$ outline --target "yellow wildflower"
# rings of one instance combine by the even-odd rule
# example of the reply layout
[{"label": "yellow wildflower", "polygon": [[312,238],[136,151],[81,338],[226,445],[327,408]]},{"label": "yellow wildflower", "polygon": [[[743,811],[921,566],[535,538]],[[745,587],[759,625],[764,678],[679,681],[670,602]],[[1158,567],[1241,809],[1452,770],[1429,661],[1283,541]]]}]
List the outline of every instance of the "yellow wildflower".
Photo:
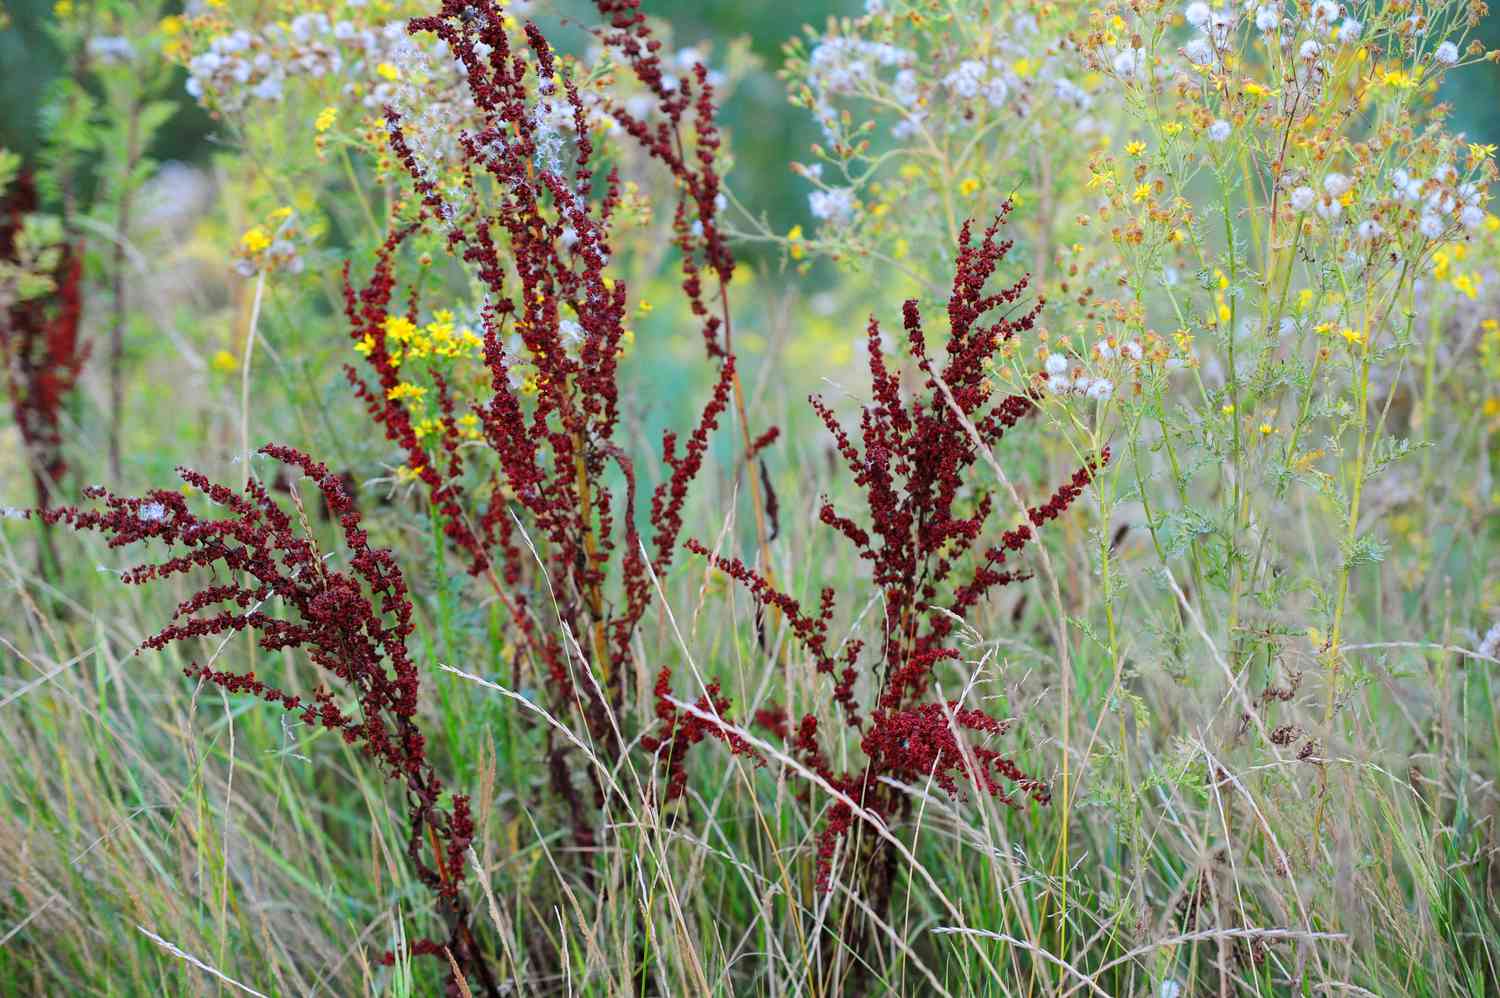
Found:
[{"label": "yellow wildflower", "polygon": [[214,370],[218,372],[228,374],[236,372],[239,368],[239,362],[235,355],[227,350],[220,349],[213,355],[211,363]]},{"label": "yellow wildflower", "polygon": [[1449,272],[1450,257],[1446,251],[1440,250],[1433,254],[1432,277],[1437,280],[1442,281],[1447,279]]},{"label": "yellow wildflower", "polygon": [[1151,184],[1143,182],[1136,187],[1132,195],[1132,199],[1137,203],[1143,202],[1150,197],[1151,189]]},{"label": "yellow wildflower", "polygon": [[979,181],[973,177],[967,177],[959,183],[959,192],[962,197],[971,197],[978,191],[981,185]]},{"label": "yellow wildflower", "polygon": [[1133,157],[1141,155],[1146,150],[1146,145],[1143,141],[1136,140],[1126,144],[1124,150],[1127,154]]},{"label": "yellow wildflower", "polygon": [[384,330],[387,336],[395,340],[399,343],[407,343],[412,340],[416,332],[416,328],[412,322],[403,316],[392,315],[387,317],[384,322]]},{"label": "yellow wildflower", "polygon": [[399,72],[395,66],[388,62],[381,62],[376,67],[376,73],[384,79],[388,81],[396,81],[399,77]]},{"label": "yellow wildflower", "polygon": [[338,109],[333,106],[327,106],[317,116],[314,123],[315,130],[319,133],[323,133],[331,129],[336,122],[338,115]]},{"label": "yellow wildflower", "polygon": [[405,399],[420,400],[426,393],[425,387],[405,382],[399,382],[387,392],[388,400],[398,400]]},{"label": "yellow wildflower", "polygon": [[246,231],[241,238],[241,246],[248,252],[252,254],[260,253],[269,247],[272,241],[264,227],[257,225]]}]

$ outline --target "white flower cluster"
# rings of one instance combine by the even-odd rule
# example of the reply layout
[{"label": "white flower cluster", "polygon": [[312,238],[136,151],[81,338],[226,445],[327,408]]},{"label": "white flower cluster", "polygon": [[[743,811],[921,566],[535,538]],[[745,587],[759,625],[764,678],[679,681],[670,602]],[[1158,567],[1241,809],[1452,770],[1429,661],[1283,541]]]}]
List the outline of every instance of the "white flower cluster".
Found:
[{"label": "white flower cluster", "polygon": [[89,57],[101,64],[107,65],[124,64],[130,62],[135,54],[131,41],[121,36],[95,36],[88,39],[85,49]]},{"label": "white flower cluster", "polygon": [[[812,50],[809,57],[807,82],[813,93],[814,100],[813,113],[829,137],[838,116],[833,105],[834,98],[850,95],[877,84],[881,69],[905,69],[914,63],[916,57],[909,50],[889,44],[848,36],[833,36],[822,39]],[[916,79],[914,74],[897,72],[897,89],[908,94],[908,102],[916,112]]]},{"label": "white flower cluster", "polygon": [[1500,620],[1497,620],[1483,637],[1477,649],[1479,655],[1491,658],[1500,658]]},{"label": "white flower cluster", "polygon": [[[321,78],[341,73],[348,59],[359,60],[360,55],[377,47],[378,32],[359,28],[346,20],[333,25],[325,14],[318,12],[299,15],[285,26],[273,22],[254,32],[241,28],[211,40],[207,51],[198,53],[189,61],[186,89],[196,100],[226,111],[236,112],[252,101],[276,101],[281,99],[286,80],[291,77]],[[397,29],[404,38],[404,25],[394,24],[386,27]],[[356,74],[365,67],[356,65]]]},{"label": "white flower cluster", "polygon": [[558,326],[559,339],[566,350],[575,351],[583,343],[585,336],[583,328],[578,322],[572,319],[561,319]]},{"label": "white flower cluster", "polygon": [[1467,182],[1451,187],[1458,174],[1451,164],[1441,164],[1430,178],[1421,178],[1404,169],[1397,169],[1391,173],[1390,181],[1397,199],[1420,207],[1419,232],[1428,239],[1438,239],[1455,215],[1460,225],[1469,230],[1477,229],[1485,221],[1484,194],[1477,184]]},{"label": "white flower cluster", "polygon": [[809,208],[814,217],[819,220],[837,225],[847,224],[853,217],[856,206],[854,191],[847,187],[835,187],[814,191],[809,196]]},{"label": "white flower cluster", "polygon": [[1188,5],[1184,12],[1184,17],[1187,22],[1201,33],[1202,39],[1208,42],[1214,47],[1220,49],[1227,45],[1236,23],[1236,15],[1230,10],[1215,11],[1207,4],[1199,0]]},{"label": "white flower cluster", "polygon": [[410,144],[426,160],[448,160],[457,155],[460,126],[474,120],[475,109],[467,87],[460,85],[465,71],[440,40],[423,45],[408,35],[403,21],[370,26],[345,19],[334,22],[322,12],[300,14],[286,24],[268,24],[254,31],[241,28],[215,38],[188,62],[187,92],[208,107],[234,113],[256,102],[280,101],[288,79],[342,77],[344,96],[377,113],[388,104],[400,111]]},{"label": "white flower cluster", "polygon": [[1323,190],[1321,194],[1312,187],[1305,185],[1298,186],[1291,192],[1289,200],[1294,211],[1301,213],[1313,209],[1319,217],[1327,221],[1333,221],[1340,218],[1344,210],[1343,198],[1351,187],[1352,181],[1342,173],[1330,172],[1324,178],[1322,184]]},{"label": "white flower cluster", "polygon": [[1054,352],[1045,360],[1046,384],[1048,391],[1057,396],[1080,395],[1098,402],[1108,401],[1113,396],[1114,384],[1110,379],[1103,377],[1090,377],[1080,369],[1072,369],[1066,356]]},{"label": "white flower cluster", "polygon": [[[1308,34],[1297,48],[1298,59],[1307,64],[1317,63],[1327,44],[1348,45],[1359,40],[1364,30],[1363,23],[1349,15],[1340,19],[1341,6],[1332,0],[1316,0],[1307,10],[1307,15],[1301,23],[1285,19],[1282,4],[1248,0],[1244,5],[1246,20],[1264,36],[1276,35],[1278,41],[1292,41],[1301,30]],[[1196,0],[1184,8],[1183,19],[1199,33],[1182,47],[1182,54],[1191,65],[1199,67],[1218,67],[1232,50],[1231,41],[1240,21],[1232,6],[1217,10],[1202,0]],[[1115,56],[1115,71],[1123,77],[1130,77],[1140,66],[1128,59],[1130,73],[1121,64],[1128,50]]]},{"label": "white flower cluster", "polygon": [[831,96],[849,94],[876,78],[878,69],[909,66],[914,60],[913,52],[900,47],[853,37],[837,36],[824,39],[811,51],[809,61],[815,87]]},{"label": "white flower cluster", "polygon": [[981,98],[998,110],[1005,105],[1014,75],[1000,58],[988,60],[966,60],[943,78],[943,83],[954,96],[962,100]]},{"label": "white flower cluster", "polygon": [[1143,74],[1146,66],[1147,56],[1144,49],[1128,46],[1118,50],[1112,58],[1111,63],[1114,72],[1123,79],[1131,79]]}]

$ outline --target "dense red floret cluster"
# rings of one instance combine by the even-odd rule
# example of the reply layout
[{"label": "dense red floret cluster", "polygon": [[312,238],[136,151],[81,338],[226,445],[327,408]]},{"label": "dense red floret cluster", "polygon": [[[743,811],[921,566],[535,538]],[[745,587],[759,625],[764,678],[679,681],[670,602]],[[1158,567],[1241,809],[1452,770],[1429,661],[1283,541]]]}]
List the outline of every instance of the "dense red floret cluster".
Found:
[{"label": "dense red floret cluster", "polygon": [[299,650],[335,684],[319,685],[308,699],[290,694],[264,677],[192,663],[185,674],[233,693],[252,694],[300,717],[304,723],[330,729],[364,753],[404,794],[408,819],[407,856],[419,880],[433,892],[450,931],[446,941],[419,944],[428,952],[450,951],[460,966],[486,981],[489,975],[468,930],[468,903],[463,892],[467,850],[475,832],[466,795],[444,802],[444,785],[431,763],[418,719],[420,676],[406,649],[414,609],[401,571],[389,550],[371,547],[357,511],[339,476],[295,449],[272,445],[261,450],[291,472],[311,477],[339,525],[348,556],[348,571],[336,570],[255,478],[239,493],[189,469],[180,469],[181,478],[227,515],[201,517],[183,491],[159,489],[140,497],[120,497],[95,486],[84,491],[103,508],[62,507],[40,512],[42,520],[102,534],[112,549],[153,540],[176,552],[165,560],[140,564],[123,572],[123,582],[138,585],[206,569],[232,581],[210,584],[179,605],[171,623],[142,642],[146,649],[249,630],[265,651]]},{"label": "dense red floret cluster", "polygon": [[[64,245],[52,276],[54,289],[46,294],[14,303],[0,314],[0,359],[15,420],[29,459],[39,506],[50,506],[53,486],[61,482],[67,470],[61,428],[62,409],[67,395],[73,390],[89,351],[80,338],[82,253],[75,246]],[[0,261],[19,264],[17,240],[27,215],[37,210],[37,191],[29,173],[18,176],[10,192],[0,203]]]},{"label": "dense red floret cluster", "polygon": [[[991,747],[961,745],[958,732],[998,737],[1009,724],[956,702],[945,705],[928,699],[937,665],[955,657],[954,630],[990,591],[1025,577],[1012,567],[1013,556],[1036,539],[1035,529],[1063,514],[1090,482],[1097,466],[1088,464],[993,543],[983,544],[997,520],[995,495],[971,474],[983,447],[993,447],[1034,405],[1027,394],[998,396],[984,363],[1007,339],[1033,326],[1043,303],[1015,311],[1028,284],[1024,279],[991,294],[984,290],[1011,244],[997,240],[1004,213],[975,241],[967,223],[962,230],[948,309],[949,335],[941,370],[929,351],[917,302],[908,300],[902,312],[908,345],[922,381],[917,397],[909,398],[883,356],[879,326],[872,318],[867,331],[874,400],[861,413],[857,441],[820,399],[812,399],[866,503],[862,517],[848,517],[824,499],[819,516],[867,562],[887,613],[880,649],[864,671],[874,677],[867,712],[856,706],[861,646],[851,641],[837,656],[827,647],[834,593],[824,588],[815,613],[737,559],[713,555],[697,541],[688,546],[748,588],[758,602],[779,609],[791,633],[831,682],[830,694],[846,725],[858,732],[865,764],[849,772],[835,771],[820,740],[819,720],[809,712],[794,727],[782,709],[773,705],[757,712],[756,723],[789,741],[792,752],[833,786],[885,820],[902,816],[910,798],[881,779],[920,783],[930,778],[948,793],[960,793],[960,782],[1007,803],[1050,800],[1048,788]],[[835,802],[819,842],[820,880],[826,887],[836,846],[853,824],[852,808]],[[681,758],[672,756],[671,792],[680,793]],[[872,881],[864,896],[879,900],[884,885]]]}]

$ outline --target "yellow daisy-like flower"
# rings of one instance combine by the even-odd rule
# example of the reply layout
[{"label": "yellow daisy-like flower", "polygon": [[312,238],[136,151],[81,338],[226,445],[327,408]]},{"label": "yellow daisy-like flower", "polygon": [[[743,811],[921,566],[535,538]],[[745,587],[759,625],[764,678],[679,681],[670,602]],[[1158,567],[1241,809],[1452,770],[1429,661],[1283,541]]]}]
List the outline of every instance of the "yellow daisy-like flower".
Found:
[{"label": "yellow daisy-like flower", "polygon": [[214,370],[220,373],[228,374],[236,372],[239,368],[239,362],[236,356],[227,350],[221,349],[214,354],[211,361],[211,365]]},{"label": "yellow daisy-like flower", "polygon": [[319,133],[325,133],[333,127],[337,120],[338,114],[338,109],[333,106],[327,106],[317,116],[314,123],[315,130]]},{"label": "yellow daisy-like flower", "polygon": [[1141,141],[1137,140],[1127,143],[1124,147],[1124,151],[1129,155],[1133,157],[1140,156],[1146,149],[1146,144]]},{"label": "yellow daisy-like flower", "polygon": [[270,236],[262,226],[257,225],[246,231],[241,238],[241,247],[251,254],[260,253],[269,247],[272,241]]},{"label": "yellow daisy-like flower", "polygon": [[977,179],[969,176],[959,183],[959,192],[962,197],[971,197],[978,191],[981,185]]},{"label": "yellow daisy-like flower", "polygon": [[388,391],[387,396],[389,400],[400,400],[404,399],[419,400],[425,395],[426,391],[425,387],[405,382],[400,382]]},{"label": "yellow daisy-like flower", "polygon": [[392,64],[388,62],[381,62],[376,67],[376,72],[379,76],[388,81],[396,81],[399,77],[399,70]]},{"label": "yellow daisy-like flower", "polygon": [[403,316],[392,315],[386,318],[384,322],[384,330],[387,336],[399,343],[409,343],[416,334],[416,328],[412,322]]}]

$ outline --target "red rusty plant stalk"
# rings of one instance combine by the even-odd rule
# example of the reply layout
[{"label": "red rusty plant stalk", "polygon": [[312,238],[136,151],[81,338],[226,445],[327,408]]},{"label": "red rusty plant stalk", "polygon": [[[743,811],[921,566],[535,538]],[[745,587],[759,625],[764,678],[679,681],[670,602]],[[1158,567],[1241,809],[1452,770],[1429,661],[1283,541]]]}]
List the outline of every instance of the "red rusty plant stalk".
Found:
[{"label": "red rusty plant stalk", "polygon": [[422,939],[411,944],[413,954],[451,954],[461,969],[475,973],[490,996],[500,993],[468,926],[470,907],[464,892],[464,858],[475,832],[467,795],[445,796],[444,784],[431,763],[418,719],[420,675],[406,648],[414,613],[404,576],[389,550],[371,547],[359,513],[339,476],[295,449],[269,444],[259,452],[312,479],[339,525],[348,557],[348,570],[334,569],[253,476],[239,493],[188,469],[178,469],[184,481],[227,515],[199,516],[181,490],[156,489],[141,497],[120,497],[99,486],[84,491],[100,508],[61,507],[37,512],[43,522],[101,534],[112,549],[153,542],[176,552],[165,560],[139,564],[123,572],[121,581],[135,586],[210,569],[217,579],[177,606],[171,623],[141,642],[146,650],[249,630],[266,652],[298,649],[329,678],[308,698],[292,695],[255,672],[239,673],[191,663],[184,674],[232,693],[251,694],[298,716],[304,724],[328,728],[359,749],[404,796],[408,825],[406,857],[418,879],[432,892],[448,929],[446,940]]},{"label": "red rusty plant stalk", "polygon": [[[61,486],[69,466],[65,460],[62,417],[65,401],[75,387],[90,350],[80,338],[82,253],[78,247],[65,244],[52,275],[53,290],[44,295],[15,302],[0,314],[0,364],[4,369],[4,383],[31,470],[37,505],[44,510],[51,506],[54,488]],[[27,215],[38,210],[37,190],[30,174],[21,173],[10,192],[0,203],[0,260],[20,264],[18,240]],[[52,566],[57,564],[49,531],[42,538]]]},{"label": "red rusty plant stalk", "polygon": [[[657,104],[651,124],[612,106],[619,124],[672,173],[679,193],[673,229],[684,272],[682,288],[719,378],[687,440],[666,432],[661,456],[670,473],[650,496],[650,554],[644,556],[635,518],[637,473],[617,438],[619,426],[619,361],[626,341],[627,287],[606,274],[621,181],[597,162],[583,100],[541,32],[529,23],[514,37],[493,5],[445,2],[437,14],[412,20],[409,31],[436,35],[462,67],[480,121],[459,135],[461,181],[440,188],[393,109],[385,111],[391,151],[409,174],[422,207],[419,218],[390,232],[366,287],[345,292],[350,336],[364,344],[369,376],[347,372],[370,414],[402,451],[474,575],[483,575],[507,601],[533,668],[546,675],[558,708],[578,708],[593,738],[613,745],[631,639],[651,597],[648,568],[665,573],[677,549],[685,501],[737,381],[726,316],[713,314],[704,302],[702,271],[727,285],[735,264],[716,223],[721,199],[716,163],[719,145],[712,91],[703,67],[673,90],[664,87],[651,33],[630,4],[599,4],[611,24],[602,40],[622,53]],[[441,403],[441,460],[433,460],[418,437],[410,411],[390,395],[408,369],[398,371],[385,328],[396,294],[395,257],[402,243],[417,229],[441,232],[450,251],[471,269],[485,290],[481,317],[490,397],[469,407],[485,446],[461,457],[456,400],[436,368],[431,371]],[[539,575],[517,534],[516,514],[534,539],[556,596],[562,628],[540,627],[524,584]],[[564,114],[572,120],[570,158],[543,110]],[[576,636],[595,682],[579,682],[566,636]],[[529,384],[517,385],[513,371],[529,364]]]},{"label": "red rusty plant stalk", "polygon": [[[975,242],[969,222],[963,225],[947,312],[949,331],[942,365],[930,354],[918,302],[906,301],[902,315],[908,346],[923,380],[916,397],[904,397],[899,376],[886,365],[878,323],[872,317],[866,334],[874,400],[861,411],[857,442],[822,399],[811,399],[863,497],[864,515],[851,518],[824,498],[819,518],[868,565],[888,615],[878,650],[868,657],[858,640],[838,651],[829,644],[835,591],[824,586],[813,610],[737,558],[715,555],[696,540],[687,545],[748,589],[757,602],[782,612],[791,635],[810,657],[838,714],[857,738],[865,763],[844,773],[835,771],[817,714],[809,710],[796,722],[777,704],[757,709],[754,722],[786,741],[793,757],[886,822],[906,816],[910,798],[884,779],[921,784],[929,778],[950,795],[960,795],[960,783],[1006,803],[1049,802],[1050,790],[994,747],[959,744],[960,730],[981,736],[1002,736],[1012,724],[957,702],[941,703],[930,698],[938,665],[959,658],[956,629],[993,590],[1028,577],[1011,567],[1015,555],[1037,540],[1036,530],[1065,511],[1092,480],[1096,465],[1082,466],[1019,524],[996,532],[993,490],[972,473],[981,451],[949,406],[943,386],[986,447],[993,446],[1034,407],[1035,390],[1002,396],[993,387],[987,362],[1004,342],[1033,327],[1043,302],[1021,310],[1026,278],[990,294],[983,290],[1012,244],[996,239],[1010,204]],[[663,669],[657,682],[659,727],[645,744],[661,752],[671,798],[684,792],[686,753],[712,725],[679,711],[669,702],[670,670]],[[879,841],[871,838],[851,866],[878,915],[888,899],[892,869]],[[818,883],[828,888],[836,846],[853,827],[854,812],[837,801],[829,811],[818,846]],[[721,711],[717,689],[705,701]]]}]

